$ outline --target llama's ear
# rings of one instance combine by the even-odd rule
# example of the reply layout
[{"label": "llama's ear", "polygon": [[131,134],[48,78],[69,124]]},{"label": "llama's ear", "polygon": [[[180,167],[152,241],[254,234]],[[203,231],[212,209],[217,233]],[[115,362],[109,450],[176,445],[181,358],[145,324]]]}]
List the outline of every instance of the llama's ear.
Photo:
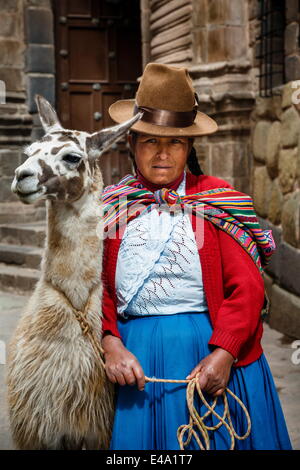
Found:
[{"label": "llama's ear", "polygon": [[125,135],[132,125],[142,117],[143,113],[139,113],[129,120],[115,126],[108,128],[102,130],[94,133],[87,137],[86,142],[86,149],[89,159],[94,159],[99,157],[106,151],[124,135]]},{"label": "llama's ear", "polygon": [[37,106],[41,122],[44,129],[46,133],[51,132],[55,130],[59,130],[63,129],[57,116],[56,112],[47,100],[43,96],[39,95],[35,95],[35,99]]}]

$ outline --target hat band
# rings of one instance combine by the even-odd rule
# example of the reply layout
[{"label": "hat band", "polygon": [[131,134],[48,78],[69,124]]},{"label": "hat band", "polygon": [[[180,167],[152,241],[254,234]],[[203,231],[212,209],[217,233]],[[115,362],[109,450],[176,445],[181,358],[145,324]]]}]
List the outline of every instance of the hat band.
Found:
[{"label": "hat band", "polygon": [[134,115],[138,113],[138,112],[142,112],[143,114],[141,121],[145,122],[159,126],[172,127],[187,127],[192,125],[195,119],[197,113],[197,109],[195,107],[192,111],[184,112],[178,112],[166,110],[163,110],[134,105]]}]

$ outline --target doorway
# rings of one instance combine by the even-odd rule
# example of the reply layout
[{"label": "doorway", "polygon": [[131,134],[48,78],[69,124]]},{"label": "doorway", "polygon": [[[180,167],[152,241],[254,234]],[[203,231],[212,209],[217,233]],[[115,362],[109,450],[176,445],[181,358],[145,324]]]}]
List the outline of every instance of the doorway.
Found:
[{"label": "doorway", "polygon": [[[56,107],[63,126],[67,128],[93,132],[114,124],[108,114],[108,108],[115,100],[134,98],[137,87],[137,79],[142,73],[141,39],[140,22],[140,9],[139,0],[54,0],[56,63]],[[102,157],[101,166],[105,185],[116,183],[123,176],[131,171],[131,165],[124,142],[122,141]]]}]

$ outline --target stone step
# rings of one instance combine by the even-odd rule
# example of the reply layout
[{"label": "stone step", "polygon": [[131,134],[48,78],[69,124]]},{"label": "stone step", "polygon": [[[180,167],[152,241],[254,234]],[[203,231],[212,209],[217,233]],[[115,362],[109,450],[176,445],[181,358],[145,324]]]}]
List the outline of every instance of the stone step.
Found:
[{"label": "stone step", "polygon": [[37,282],[40,277],[40,271],[35,269],[28,268],[0,263],[0,289],[12,292],[19,293],[31,291],[33,290]]},{"label": "stone step", "polygon": [[26,205],[18,201],[15,202],[0,202],[0,224],[4,224],[11,223],[13,224],[18,223],[27,223],[33,221],[46,221],[46,210],[44,201],[40,201],[34,205]]},{"label": "stone step", "polygon": [[22,266],[35,269],[39,269],[41,261],[42,249],[32,246],[0,243],[0,263],[13,264],[13,265]]},{"label": "stone step", "polygon": [[4,244],[25,245],[29,245],[34,246],[42,248],[44,245],[46,230],[45,232],[46,227],[45,222],[41,221],[36,222],[19,224],[0,224],[0,243]]}]

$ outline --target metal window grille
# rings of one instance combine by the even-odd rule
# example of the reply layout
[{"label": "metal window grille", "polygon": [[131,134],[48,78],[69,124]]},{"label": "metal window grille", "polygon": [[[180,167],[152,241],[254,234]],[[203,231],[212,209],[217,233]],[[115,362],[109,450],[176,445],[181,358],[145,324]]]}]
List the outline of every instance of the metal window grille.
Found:
[{"label": "metal window grille", "polygon": [[257,49],[258,53],[256,57],[259,61],[259,92],[260,96],[272,96],[274,93],[274,88],[279,86],[285,83],[284,56],[284,34],[286,21],[285,16],[285,0],[259,0],[259,11],[258,18],[260,22],[260,34],[256,39]]}]

